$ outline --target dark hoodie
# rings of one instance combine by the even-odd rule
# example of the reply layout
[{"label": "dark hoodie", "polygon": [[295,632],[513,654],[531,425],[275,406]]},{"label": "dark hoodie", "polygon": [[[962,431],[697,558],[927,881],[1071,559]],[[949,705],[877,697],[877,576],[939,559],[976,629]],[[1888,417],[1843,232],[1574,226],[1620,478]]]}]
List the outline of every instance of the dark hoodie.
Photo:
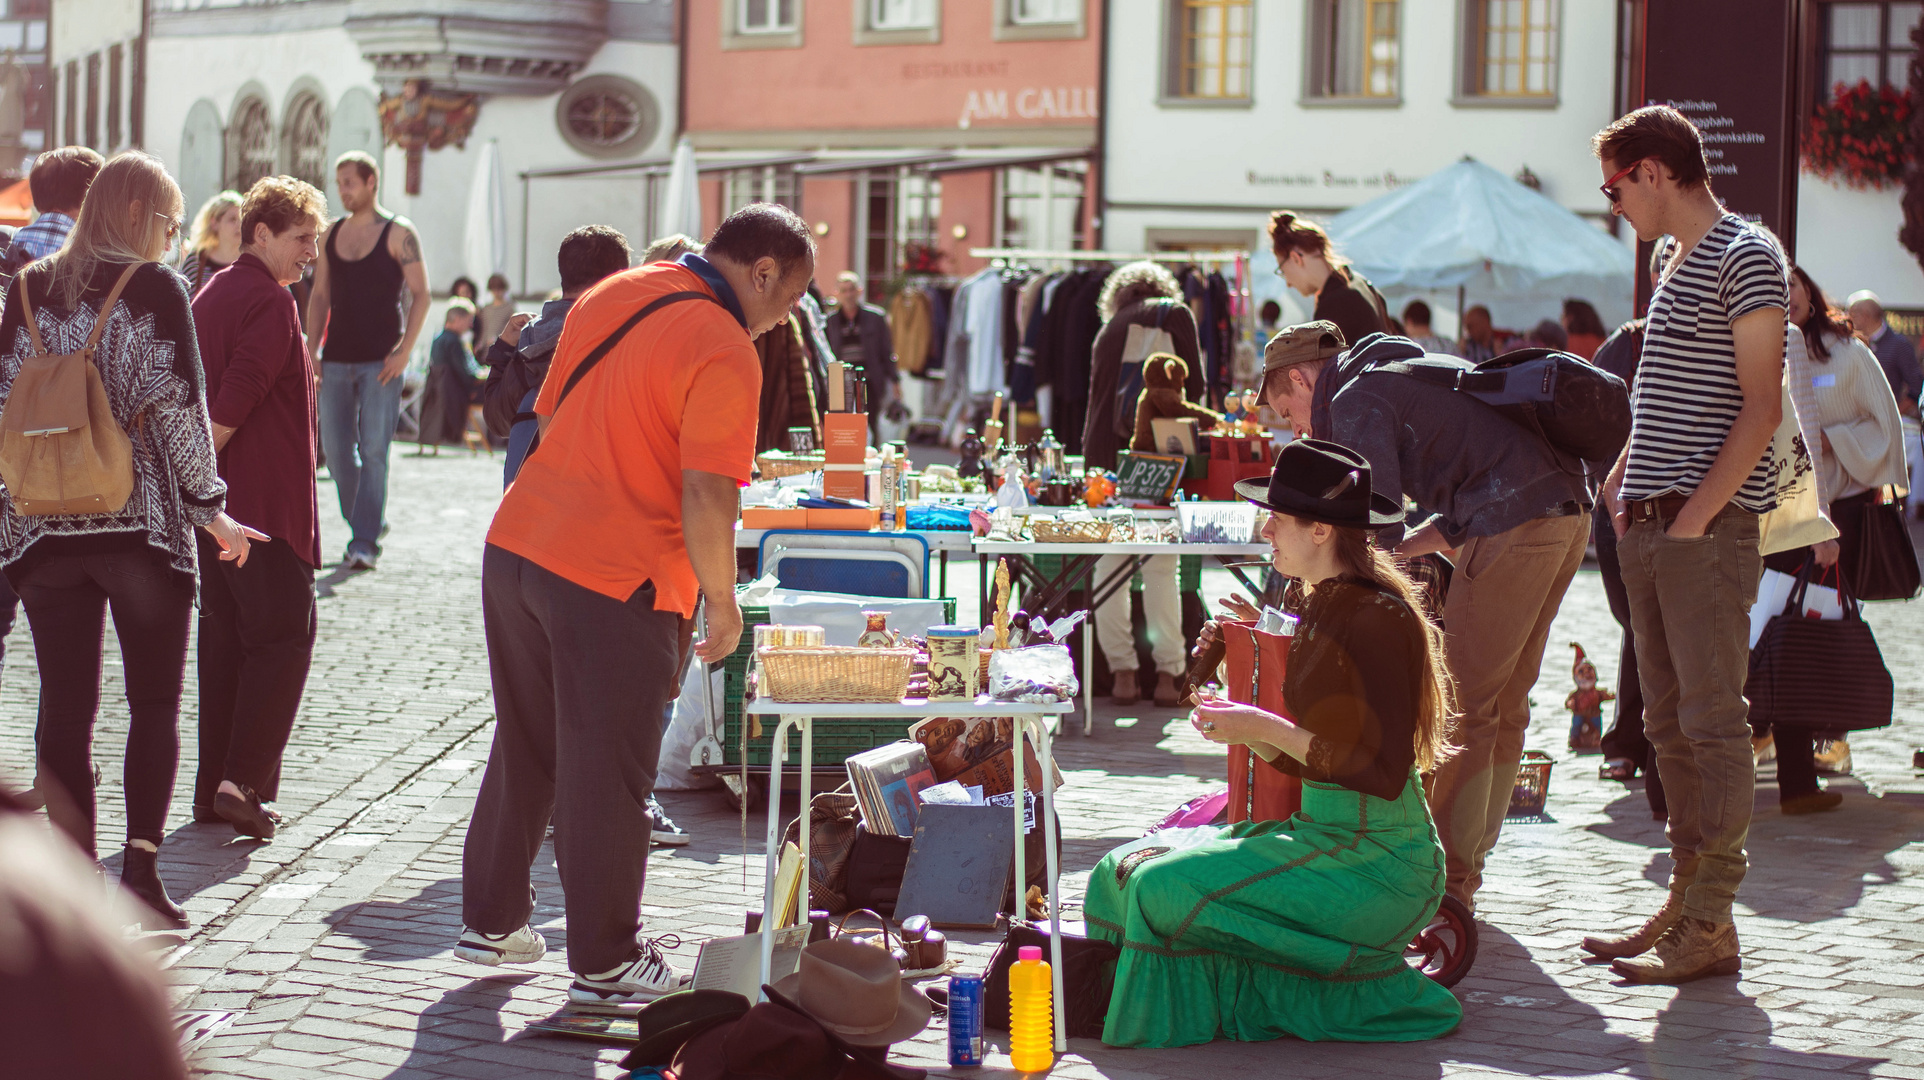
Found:
[{"label": "dark hoodie", "polygon": [[[1475,397],[1391,372],[1369,373],[1375,365],[1409,359],[1461,362],[1452,357],[1427,356],[1412,340],[1374,334],[1324,366],[1316,383],[1311,418],[1313,434],[1360,452],[1371,464],[1373,490],[1407,497],[1428,513],[1452,548],[1471,538],[1495,535],[1572,506],[1591,506],[1578,463],[1562,459],[1541,439]],[[1385,541],[1400,542],[1400,530],[1386,530]]]}]

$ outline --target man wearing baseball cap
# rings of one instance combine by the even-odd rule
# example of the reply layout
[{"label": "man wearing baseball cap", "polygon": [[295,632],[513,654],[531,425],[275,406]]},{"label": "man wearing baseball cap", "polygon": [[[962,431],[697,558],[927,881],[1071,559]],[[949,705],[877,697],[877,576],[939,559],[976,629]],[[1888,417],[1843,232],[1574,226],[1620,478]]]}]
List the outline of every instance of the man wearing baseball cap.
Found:
[{"label": "man wearing baseball cap", "polygon": [[1586,550],[1592,503],[1581,474],[1572,474],[1548,445],[1478,399],[1410,376],[1371,369],[1383,364],[1426,356],[1411,340],[1376,333],[1347,350],[1339,328],[1325,320],[1287,328],[1267,344],[1264,367],[1264,398],[1301,435],[1330,440],[1361,453],[1371,464],[1375,490],[1413,501],[1424,515],[1420,525],[1379,534],[1404,557],[1453,550],[1455,569],[1444,606],[1446,660],[1459,692],[1460,722],[1450,741],[1457,752],[1439,767],[1430,802],[1446,855],[1447,891],[1472,908],[1487,854],[1494,846],[1507,811],[1530,717],[1528,696],[1538,674],[1550,625]]}]

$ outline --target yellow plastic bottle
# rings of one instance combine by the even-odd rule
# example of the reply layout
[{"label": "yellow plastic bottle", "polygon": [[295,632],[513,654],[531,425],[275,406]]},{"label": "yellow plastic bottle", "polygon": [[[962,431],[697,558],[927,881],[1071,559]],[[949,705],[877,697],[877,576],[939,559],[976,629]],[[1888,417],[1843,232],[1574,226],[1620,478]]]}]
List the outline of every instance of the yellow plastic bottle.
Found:
[{"label": "yellow plastic bottle", "polygon": [[1024,946],[1019,949],[1019,960],[1010,970],[1011,1020],[1011,1061],[1013,1068],[1022,1073],[1041,1073],[1051,1068],[1054,1062],[1053,1047],[1052,975],[1050,965],[1042,960],[1040,947]]}]

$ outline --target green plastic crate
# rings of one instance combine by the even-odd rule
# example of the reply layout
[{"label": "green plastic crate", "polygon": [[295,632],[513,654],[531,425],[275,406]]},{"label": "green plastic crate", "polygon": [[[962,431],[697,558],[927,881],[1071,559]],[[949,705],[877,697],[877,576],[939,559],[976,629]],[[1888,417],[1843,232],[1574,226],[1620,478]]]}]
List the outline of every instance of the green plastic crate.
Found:
[{"label": "green plastic crate", "polygon": [[[817,769],[839,769],[849,756],[908,737],[906,733],[913,720],[817,717],[813,721],[812,766]],[[722,740],[725,766],[741,766],[746,673],[753,654],[754,627],[771,622],[767,608],[743,607],[743,640],[724,663],[724,718]],[[762,736],[747,743],[747,765],[759,767],[770,766],[774,731],[780,722],[777,716],[762,716]],[[792,767],[800,764],[800,732],[790,731],[787,764]],[[943,598],[944,618],[952,624],[956,617],[956,598],[947,597]]]},{"label": "green plastic crate", "polygon": [[[1178,581],[1179,591],[1185,593],[1200,591],[1203,555],[1179,555],[1179,566]],[[1039,554],[1030,557],[1037,570],[1047,576],[1052,577],[1060,572],[1064,556]],[[1142,591],[1143,585],[1140,572],[1132,578],[1130,589],[1133,593]]]}]

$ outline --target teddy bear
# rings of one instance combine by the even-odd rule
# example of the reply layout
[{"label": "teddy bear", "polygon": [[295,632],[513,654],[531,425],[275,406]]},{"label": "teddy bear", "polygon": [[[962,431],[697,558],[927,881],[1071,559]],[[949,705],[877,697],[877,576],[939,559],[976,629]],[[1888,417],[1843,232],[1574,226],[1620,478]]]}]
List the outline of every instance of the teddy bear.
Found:
[{"label": "teddy bear", "polygon": [[1184,390],[1188,369],[1185,361],[1171,353],[1154,353],[1144,363],[1142,369],[1143,388],[1137,400],[1135,430],[1129,449],[1142,452],[1167,453],[1167,448],[1156,445],[1152,421],[1159,418],[1196,418],[1205,432],[1223,419],[1221,414],[1188,401]]}]

